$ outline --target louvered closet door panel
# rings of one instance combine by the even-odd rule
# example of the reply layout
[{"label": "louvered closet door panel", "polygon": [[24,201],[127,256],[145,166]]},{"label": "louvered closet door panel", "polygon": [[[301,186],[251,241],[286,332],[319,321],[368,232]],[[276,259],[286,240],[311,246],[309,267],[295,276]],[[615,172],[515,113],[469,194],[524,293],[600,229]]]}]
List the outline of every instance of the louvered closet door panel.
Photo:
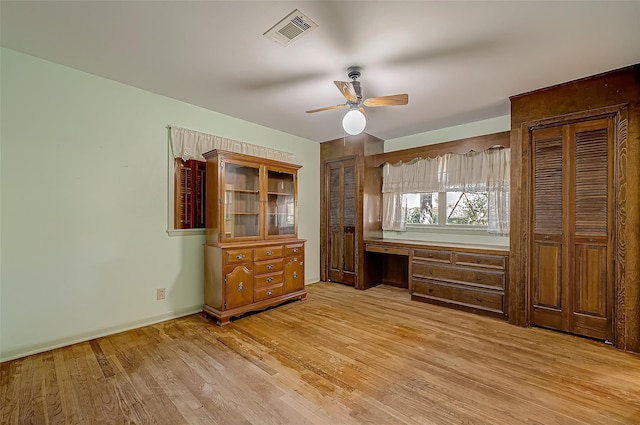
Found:
[{"label": "louvered closet door panel", "polygon": [[329,263],[328,278],[333,281],[354,285],[355,281],[356,235],[356,215],[357,197],[355,160],[347,160],[328,163],[326,167],[327,185],[329,209],[328,237],[329,243],[328,251],[329,255]]},{"label": "louvered closet door panel", "polygon": [[342,250],[341,245],[342,232],[341,213],[342,208],[341,201],[342,196],[341,191],[341,171],[339,166],[332,165],[328,167],[329,169],[328,177],[329,179],[329,233],[329,278],[333,280],[339,275],[342,268],[341,254]]},{"label": "louvered closet door panel", "polygon": [[533,324],[561,329],[566,320],[563,316],[563,275],[562,271],[563,255],[563,187],[564,165],[563,150],[563,127],[549,128],[532,132],[532,158],[533,210],[532,231],[533,237],[530,291],[530,319]]},{"label": "louvered closet door panel", "polygon": [[355,239],[356,209],[356,193],[355,168],[353,164],[345,165],[344,170],[343,182],[344,194],[343,219],[344,255],[344,271],[354,273],[355,271],[355,250],[356,246]]},{"label": "louvered closet door panel", "polygon": [[570,287],[572,291],[573,305],[570,327],[572,332],[601,339],[612,339],[613,291],[613,266],[610,239],[613,201],[612,196],[612,156],[609,150],[613,143],[612,120],[604,119],[570,125],[575,157],[575,169],[572,179],[572,196],[575,200],[573,245],[574,265]]},{"label": "louvered closet door panel", "polygon": [[[575,236],[608,236],[609,194],[609,180],[608,130],[606,120],[602,120],[586,125],[575,125]],[[602,126],[605,128],[596,128]]]}]

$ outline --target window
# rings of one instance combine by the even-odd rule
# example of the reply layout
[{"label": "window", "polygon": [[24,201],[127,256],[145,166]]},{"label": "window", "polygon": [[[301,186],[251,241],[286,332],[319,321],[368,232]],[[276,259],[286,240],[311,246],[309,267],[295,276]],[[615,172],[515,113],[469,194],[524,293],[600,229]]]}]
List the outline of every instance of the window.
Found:
[{"label": "window", "polygon": [[509,201],[510,149],[490,149],[480,152],[470,152],[466,154],[448,154],[434,158],[421,158],[405,163],[384,163],[382,193],[382,229],[392,231],[406,232],[407,225],[449,227],[457,226],[466,228],[485,229],[488,233],[505,234],[509,233]]},{"label": "window", "polygon": [[205,228],[206,185],[206,163],[201,161],[191,160],[184,161],[180,158],[175,158],[174,187],[174,229],[188,229]]},{"label": "window", "polygon": [[488,223],[488,192],[449,192],[416,193],[406,194],[407,208],[406,224],[447,226],[464,225],[478,227],[486,227]]}]

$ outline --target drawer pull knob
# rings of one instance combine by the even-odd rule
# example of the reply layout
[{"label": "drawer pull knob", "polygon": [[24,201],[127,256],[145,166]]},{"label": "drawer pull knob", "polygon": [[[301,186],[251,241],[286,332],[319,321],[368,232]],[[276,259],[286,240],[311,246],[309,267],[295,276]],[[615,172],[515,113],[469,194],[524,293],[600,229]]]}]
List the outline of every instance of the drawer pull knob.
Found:
[{"label": "drawer pull knob", "polygon": [[298,273],[294,271],[293,274],[293,279],[297,279],[298,275],[296,274]]},{"label": "drawer pull knob", "polygon": [[238,291],[243,291],[244,287],[243,286],[243,282],[240,282],[237,288]]},{"label": "drawer pull knob", "polygon": [[551,238],[550,235],[546,235],[542,238],[545,240],[549,240]]},{"label": "drawer pull knob", "polygon": [[433,258],[433,254],[428,254],[429,259],[430,258]]},{"label": "drawer pull knob", "polygon": [[273,264],[268,264],[267,267],[268,270],[272,270],[273,268]]},{"label": "drawer pull knob", "polygon": [[273,277],[269,277],[265,280],[270,283],[273,281]]},{"label": "drawer pull knob", "polygon": [[268,290],[266,294],[269,296],[271,296],[273,294],[273,290]]},{"label": "drawer pull knob", "polygon": [[482,277],[481,276],[477,276],[476,279],[478,281],[482,280]]},{"label": "drawer pull knob", "polygon": [[273,252],[271,251],[267,251],[267,256],[272,256]]},{"label": "drawer pull knob", "polygon": [[238,260],[242,260],[244,258],[244,254],[240,254],[236,256],[237,261]]},{"label": "drawer pull knob", "polygon": [[594,238],[590,238],[589,237],[588,242],[592,243],[596,241],[595,240]]},{"label": "drawer pull knob", "polygon": [[293,248],[292,252],[293,250],[293,253],[297,253],[298,252],[298,248]]}]

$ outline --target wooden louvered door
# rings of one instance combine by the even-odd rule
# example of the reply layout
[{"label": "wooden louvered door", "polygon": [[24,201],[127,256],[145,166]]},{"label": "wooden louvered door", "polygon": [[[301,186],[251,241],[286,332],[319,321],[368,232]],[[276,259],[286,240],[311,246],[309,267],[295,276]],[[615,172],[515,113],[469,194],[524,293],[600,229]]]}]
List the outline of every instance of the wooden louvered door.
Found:
[{"label": "wooden louvered door", "polygon": [[532,171],[533,191],[532,244],[530,292],[530,322],[537,325],[559,329],[563,329],[566,319],[563,315],[563,308],[567,302],[563,298],[563,260],[565,256],[564,235],[564,203],[563,167],[565,160],[563,156],[563,127],[554,128],[534,131],[532,135]]},{"label": "wooden louvered door", "polygon": [[356,165],[354,159],[326,163],[326,189],[328,205],[328,223],[326,227],[329,233],[327,238],[328,244],[328,279],[332,281],[355,285],[356,281],[356,244]]},{"label": "wooden louvered door", "polygon": [[613,339],[612,321],[614,300],[613,281],[613,156],[611,150],[613,138],[613,119],[600,119],[532,131],[532,228],[532,255],[530,279],[530,323],[605,340]]}]

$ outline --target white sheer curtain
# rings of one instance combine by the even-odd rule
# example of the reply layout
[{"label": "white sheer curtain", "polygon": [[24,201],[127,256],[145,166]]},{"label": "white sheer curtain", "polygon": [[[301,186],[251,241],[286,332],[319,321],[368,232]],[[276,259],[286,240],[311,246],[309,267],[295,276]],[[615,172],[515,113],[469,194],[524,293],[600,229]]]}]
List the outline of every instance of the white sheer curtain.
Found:
[{"label": "white sheer curtain", "polygon": [[490,149],[482,152],[472,152],[465,154],[449,154],[431,159],[418,159],[410,162],[392,165],[388,163],[384,164],[383,173],[383,230],[406,231],[406,200],[403,195],[409,193],[455,191],[478,192],[488,191],[488,232],[505,234],[509,232],[509,205],[510,149]]},{"label": "white sheer curtain", "polygon": [[194,159],[200,161],[205,161],[202,154],[214,149],[218,149],[286,162],[292,162],[295,158],[294,154],[248,143],[234,140],[173,126],[170,126],[170,140],[174,158],[181,158],[184,160]]}]

